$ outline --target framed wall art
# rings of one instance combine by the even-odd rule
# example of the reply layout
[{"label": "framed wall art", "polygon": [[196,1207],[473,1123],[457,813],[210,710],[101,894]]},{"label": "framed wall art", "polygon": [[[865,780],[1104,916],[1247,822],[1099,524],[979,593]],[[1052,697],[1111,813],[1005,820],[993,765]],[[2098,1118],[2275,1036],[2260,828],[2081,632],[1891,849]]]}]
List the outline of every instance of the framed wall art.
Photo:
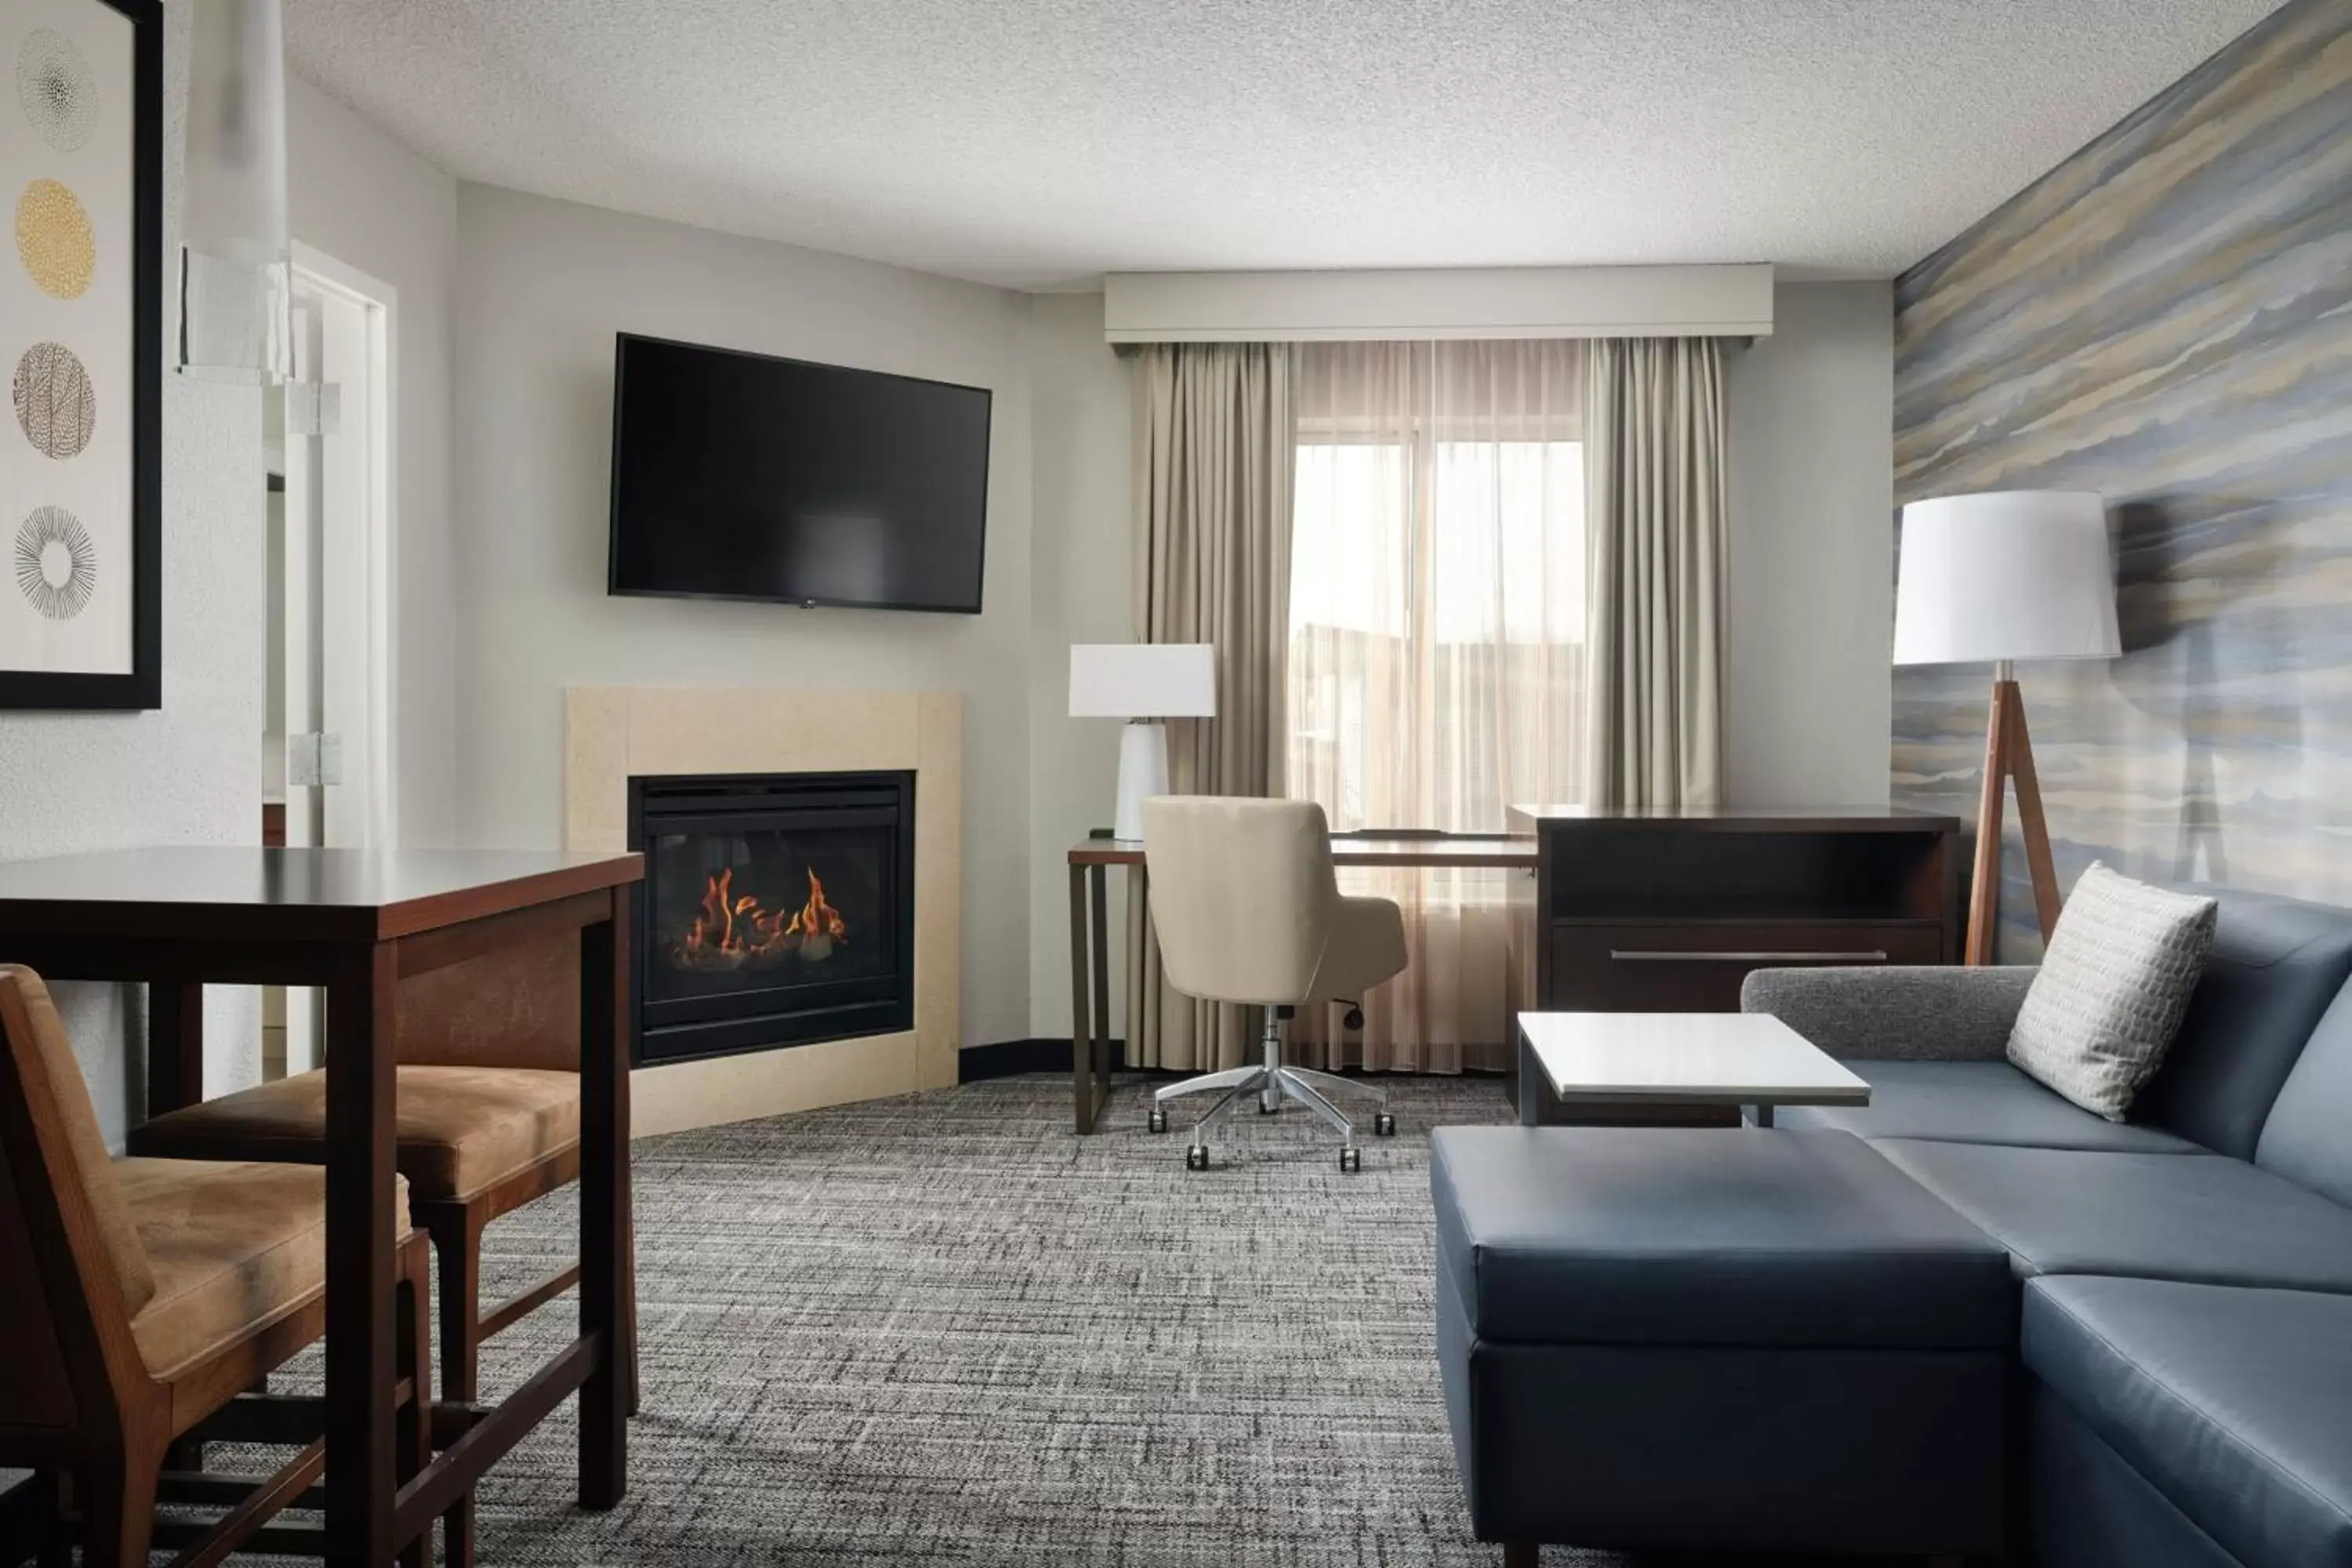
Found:
[{"label": "framed wall art", "polygon": [[158,0],[10,0],[0,15],[0,69],[8,72],[0,106],[0,199],[8,205],[13,247],[0,262],[0,374],[9,379],[11,417],[0,427],[0,708],[152,709],[161,706],[162,111],[163,23]]}]

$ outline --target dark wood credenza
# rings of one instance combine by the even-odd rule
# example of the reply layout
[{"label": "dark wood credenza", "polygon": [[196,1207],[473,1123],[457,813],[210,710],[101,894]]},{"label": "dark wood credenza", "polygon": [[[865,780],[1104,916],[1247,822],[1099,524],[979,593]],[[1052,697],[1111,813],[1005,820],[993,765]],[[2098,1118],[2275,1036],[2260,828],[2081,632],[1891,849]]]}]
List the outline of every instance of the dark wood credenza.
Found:
[{"label": "dark wood credenza", "polygon": [[[1756,968],[1819,964],[1932,964],[1958,962],[1961,947],[1959,820],[1886,808],[1794,811],[1725,808],[1672,811],[1527,807],[1513,810],[1513,831],[1531,834],[1538,848],[1535,872],[1514,879],[1508,973],[1514,1009],[1626,1012],[1737,1011],[1743,978]],[[1692,1115],[1647,1107],[1560,1107],[1539,1083],[1543,1121],[1688,1121]]]}]

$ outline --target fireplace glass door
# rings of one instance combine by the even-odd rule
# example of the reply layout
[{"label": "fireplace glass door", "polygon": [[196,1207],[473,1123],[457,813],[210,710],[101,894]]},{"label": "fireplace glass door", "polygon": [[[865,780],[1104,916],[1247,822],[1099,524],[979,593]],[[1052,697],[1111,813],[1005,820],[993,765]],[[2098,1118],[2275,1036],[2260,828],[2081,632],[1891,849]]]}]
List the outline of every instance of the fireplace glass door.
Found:
[{"label": "fireplace glass door", "polygon": [[887,773],[633,779],[632,841],[647,858],[637,941],[640,1025],[636,1059],[654,1062],[902,1030],[912,1024],[912,776]]}]

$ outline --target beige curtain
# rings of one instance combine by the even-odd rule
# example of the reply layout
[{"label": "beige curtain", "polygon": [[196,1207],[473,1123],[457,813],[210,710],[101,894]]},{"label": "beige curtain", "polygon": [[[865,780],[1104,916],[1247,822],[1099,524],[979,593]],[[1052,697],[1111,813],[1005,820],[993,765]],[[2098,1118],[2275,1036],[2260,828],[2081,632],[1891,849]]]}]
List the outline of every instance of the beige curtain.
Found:
[{"label": "beige curtain", "polygon": [[[1581,343],[1558,341],[1305,344],[1297,365],[1297,473],[1286,699],[1288,793],[1322,803],[1335,827],[1501,833],[1511,804],[1575,801],[1582,781],[1586,489],[1580,444]],[[1405,973],[1364,999],[1366,1026],[1360,1038],[1339,1028],[1338,1008],[1302,1018],[1293,1036],[1302,1059],[1378,1069],[1448,1072],[1504,1065],[1507,1022],[1505,872],[1342,872],[1347,890],[1392,899],[1403,908],[1411,963]]]},{"label": "beige curtain", "polygon": [[[1177,792],[1264,796],[1280,793],[1280,721],[1289,586],[1292,433],[1289,349],[1277,343],[1145,345],[1132,356],[1135,500],[1134,605],[1136,636],[1144,642],[1210,643],[1217,647],[1217,718],[1170,724],[1171,787]],[[1255,1045],[1255,1028],[1240,1007],[1195,1002],[1165,985],[1147,910],[1129,901],[1127,1060],[1133,1065],[1203,1072],[1239,1066]]]},{"label": "beige curtain", "polygon": [[1584,411],[1591,658],[1583,799],[1595,806],[1685,807],[1717,804],[1721,790],[1720,700],[1726,543],[1727,436],[1723,345],[1718,339],[1595,340],[1587,345]]}]

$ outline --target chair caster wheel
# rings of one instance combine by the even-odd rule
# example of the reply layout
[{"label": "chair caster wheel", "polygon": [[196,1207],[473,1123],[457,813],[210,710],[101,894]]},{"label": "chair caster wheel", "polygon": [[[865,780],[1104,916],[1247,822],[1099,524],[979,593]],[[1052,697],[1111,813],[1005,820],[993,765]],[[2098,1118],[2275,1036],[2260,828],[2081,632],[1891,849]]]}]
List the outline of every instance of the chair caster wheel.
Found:
[{"label": "chair caster wheel", "polygon": [[1206,1171],[1209,1167],[1209,1149],[1204,1145],[1194,1145],[1188,1148],[1186,1155],[1186,1167],[1188,1171]]},{"label": "chair caster wheel", "polygon": [[1149,1131],[1155,1134],[1165,1134],[1169,1130],[1169,1121],[1165,1109],[1155,1104],[1150,1110],[1148,1115],[1147,1125]]},{"label": "chair caster wheel", "polygon": [[1386,1111],[1376,1112],[1373,1121],[1373,1130],[1376,1136],[1384,1138],[1395,1136],[1395,1121],[1393,1115]]},{"label": "chair caster wheel", "polygon": [[1344,1015],[1343,1021],[1344,1027],[1349,1030],[1361,1030],[1365,1025],[1365,1017],[1360,1006],[1350,1006]]},{"label": "chair caster wheel", "polygon": [[1339,1158],[1339,1168],[1344,1173],[1353,1173],[1360,1171],[1360,1150],[1351,1146],[1342,1150]]}]

